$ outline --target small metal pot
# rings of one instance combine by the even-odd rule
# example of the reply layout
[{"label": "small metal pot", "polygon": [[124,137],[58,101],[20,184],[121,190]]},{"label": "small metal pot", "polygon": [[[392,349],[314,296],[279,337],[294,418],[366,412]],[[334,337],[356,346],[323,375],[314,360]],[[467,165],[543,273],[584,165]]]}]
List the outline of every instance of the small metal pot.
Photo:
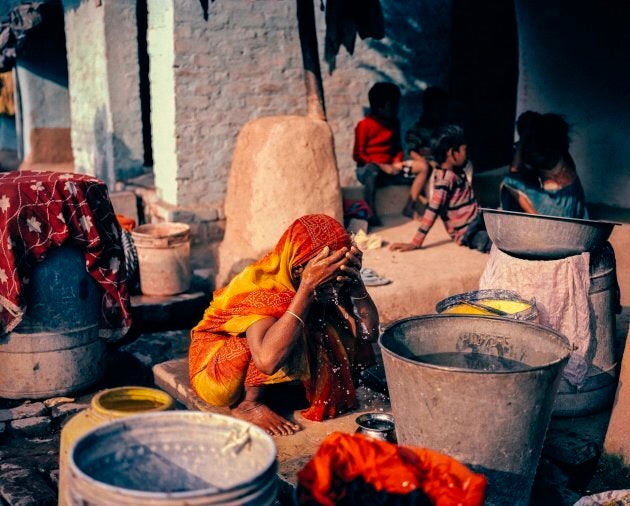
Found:
[{"label": "small metal pot", "polygon": [[392,415],[388,413],[375,412],[377,413],[366,413],[356,418],[356,422],[358,427],[355,433],[360,433],[381,440],[396,443],[397,441],[395,431],[394,419]]}]

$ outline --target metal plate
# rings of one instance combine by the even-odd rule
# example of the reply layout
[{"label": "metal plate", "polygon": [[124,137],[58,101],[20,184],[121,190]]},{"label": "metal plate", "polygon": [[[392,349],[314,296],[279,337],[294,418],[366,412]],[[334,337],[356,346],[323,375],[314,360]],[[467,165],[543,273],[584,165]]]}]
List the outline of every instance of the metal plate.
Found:
[{"label": "metal plate", "polygon": [[488,233],[494,244],[501,250],[518,258],[544,260],[559,259],[593,250],[606,242],[612,232],[614,226],[621,224],[614,222],[587,220],[532,214],[483,208],[482,212]]}]

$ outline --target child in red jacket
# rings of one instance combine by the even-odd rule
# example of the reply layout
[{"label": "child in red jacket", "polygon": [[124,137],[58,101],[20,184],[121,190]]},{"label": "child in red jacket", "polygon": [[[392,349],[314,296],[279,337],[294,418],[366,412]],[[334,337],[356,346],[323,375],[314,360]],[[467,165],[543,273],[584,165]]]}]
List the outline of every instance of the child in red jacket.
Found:
[{"label": "child in red jacket", "polygon": [[403,161],[403,154],[400,136],[400,126],[398,118],[398,109],[401,95],[398,86],[392,83],[381,82],[375,84],[369,91],[370,113],[358,123],[355,129],[355,139],[353,153],[353,157],[357,164],[356,174],[357,178],[364,186],[364,199],[372,211],[372,215],[369,221],[370,226],[378,226],[382,224],[378,216],[375,205],[375,195],[377,187],[395,184],[411,185],[415,176],[427,168],[421,164],[411,160]]}]

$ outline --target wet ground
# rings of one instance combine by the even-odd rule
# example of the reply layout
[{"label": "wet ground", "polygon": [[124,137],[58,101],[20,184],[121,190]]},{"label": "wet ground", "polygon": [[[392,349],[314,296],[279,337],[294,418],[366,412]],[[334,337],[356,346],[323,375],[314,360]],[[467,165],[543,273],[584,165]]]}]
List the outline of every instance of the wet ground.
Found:
[{"label": "wet ground", "polygon": [[[154,386],[152,366],[169,360],[187,356],[189,328],[198,320],[207,304],[207,293],[200,295],[180,298],[176,301],[148,302],[136,304],[138,325],[123,342],[108,347],[106,376],[100,384],[81,394],[66,398],[27,402],[0,399],[0,506],[44,505],[57,503],[59,436],[61,429],[70,416],[87,407],[93,394],[101,389],[125,385]],[[549,430],[532,492],[531,504],[561,506],[574,504],[580,497],[604,491],[630,488],[630,470],[617,460],[601,455],[609,413],[604,412],[592,416],[569,419],[553,419]],[[378,292],[375,297],[378,303],[391,308],[400,314],[402,310],[389,303],[389,295]],[[379,273],[389,275],[379,257],[373,255],[370,266],[375,267]],[[405,277],[411,280],[418,278],[407,269]],[[290,504],[286,493],[283,497],[284,504]],[[402,286],[405,280],[397,279],[396,283]],[[452,287],[449,293],[457,293],[457,289]],[[627,317],[624,324],[627,331]]]},{"label": "wet ground", "polygon": [[[57,504],[59,433],[66,420],[73,414],[87,406],[92,395],[101,388],[134,384],[153,386],[152,365],[185,356],[188,344],[188,329],[141,334],[134,340],[108,349],[107,374],[102,384],[79,396],[52,400],[27,402],[11,400],[0,400],[0,504],[15,506]],[[630,469],[622,466],[620,462],[608,457],[601,458],[601,450],[609,413],[605,412],[591,416],[569,419],[553,419],[549,430],[532,493],[531,505],[552,506],[573,505],[580,497],[604,491],[630,487]],[[285,493],[283,502],[289,504],[288,497]]]}]

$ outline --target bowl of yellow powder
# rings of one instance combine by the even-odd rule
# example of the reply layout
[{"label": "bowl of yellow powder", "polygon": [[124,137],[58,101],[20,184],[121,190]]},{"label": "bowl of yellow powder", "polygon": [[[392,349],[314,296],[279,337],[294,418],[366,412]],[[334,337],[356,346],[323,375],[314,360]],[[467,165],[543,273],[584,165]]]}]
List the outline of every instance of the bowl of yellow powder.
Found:
[{"label": "bowl of yellow powder", "polygon": [[[505,317],[534,322],[538,322],[538,311],[534,300],[529,301],[521,297],[517,292],[510,290],[489,289],[467,292],[455,295],[442,300],[436,304],[436,312],[446,314],[493,315],[497,315],[490,310],[483,310],[480,305],[489,307],[506,313]],[[469,301],[477,304],[473,306],[466,303]]]}]

